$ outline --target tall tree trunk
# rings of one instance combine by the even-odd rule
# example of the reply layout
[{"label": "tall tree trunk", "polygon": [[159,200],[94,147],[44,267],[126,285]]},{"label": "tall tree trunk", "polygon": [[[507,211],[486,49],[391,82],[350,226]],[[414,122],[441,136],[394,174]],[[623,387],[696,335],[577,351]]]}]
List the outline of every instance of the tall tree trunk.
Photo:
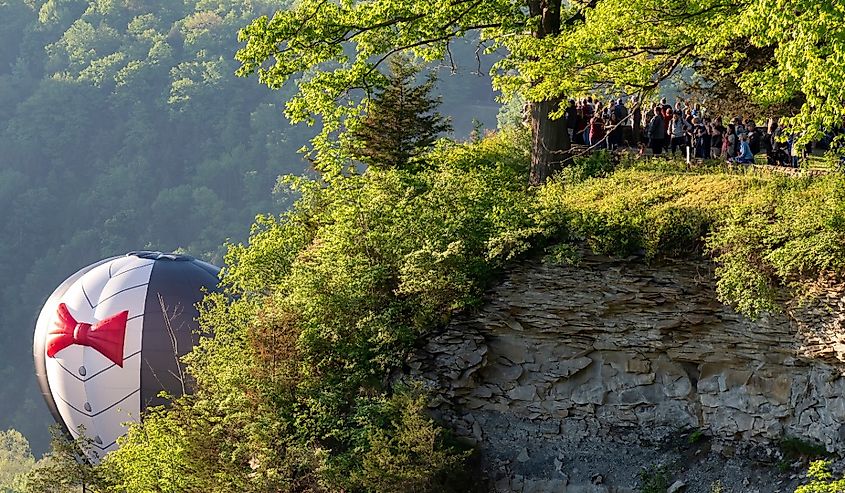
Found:
[{"label": "tall tree trunk", "polygon": [[[548,116],[559,108],[560,100],[554,99],[529,103],[530,126],[532,133],[531,166],[529,179],[531,185],[542,185],[553,173],[561,168],[571,144],[567,131],[565,119],[561,118],[553,120]],[[533,36],[540,39],[550,35],[556,35],[560,33],[561,21],[561,0],[528,0],[527,4],[532,17],[538,17],[539,21],[533,32]]]},{"label": "tall tree trunk", "polygon": [[529,103],[530,120],[532,136],[530,178],[530,185],[542,185],[549,177],[562,168],[571,143],[566,128],[566,121],[563,117],[555,120],[549,119],[549,114],[558,109],[559,100],[549,100],[551,101],[533,102]]}]

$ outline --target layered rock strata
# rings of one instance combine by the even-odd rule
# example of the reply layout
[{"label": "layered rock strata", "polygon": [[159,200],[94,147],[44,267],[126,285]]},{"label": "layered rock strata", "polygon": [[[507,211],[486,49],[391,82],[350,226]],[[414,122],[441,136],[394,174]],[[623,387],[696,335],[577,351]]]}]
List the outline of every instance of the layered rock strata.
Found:
[{"label": "layered rock strata", "polygon": [[[773,443],[787,436],[818,442],[831,451],[845,451],[845,381],[838,363],[845,354],[845,344],[840,338],[845,303],[842,291],[832,289],[817,302],[784,315],[770,315],[752,321],[716,300],[711,263],[700,261],[646,263],[587,255],[577,266],[556,266],[528,262],[509,271],[504,281],[488,294],[486,304],[476,312],[459,317],[409,360],[412,376],[428,382],[437,394],[432,407],[458,434],[476,442],[491,458],[513,464],[540,456],[548,468],[559,450],[541,450],[560,440],[613,439],[631,443],[654,443],[685,429],[701,430],[721,446]],[[534,439],[519,447],[531,433]]]}]

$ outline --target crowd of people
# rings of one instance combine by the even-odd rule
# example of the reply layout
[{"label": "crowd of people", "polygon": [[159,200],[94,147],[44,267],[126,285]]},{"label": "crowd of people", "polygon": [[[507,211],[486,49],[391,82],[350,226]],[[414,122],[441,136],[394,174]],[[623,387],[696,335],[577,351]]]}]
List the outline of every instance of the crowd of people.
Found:
[{"label": "crowd of people", "polygon": [[777,119],[770,119],[765,127],[760,127],[750,118],[736,117],[727,121],[722,116],[711,115],[699,104],[679,100],[672,106],[664,97],[659,103],[647,105],[643,104],[633,97],[626,106],[624,99],[604,103],[591,97],[578,100],[570,100],[564,116],[572,142],[595,148],[605,148],[613,150],[626,146],[637,148],[642,155],[649,149],[653,155],[678,155],[691,159],[723,159],[731,162],[749,164],[754,163],[756,154],[766,153],[768,164],[795,166],[804,149],[792,149],[791,140],[783,141]]}]

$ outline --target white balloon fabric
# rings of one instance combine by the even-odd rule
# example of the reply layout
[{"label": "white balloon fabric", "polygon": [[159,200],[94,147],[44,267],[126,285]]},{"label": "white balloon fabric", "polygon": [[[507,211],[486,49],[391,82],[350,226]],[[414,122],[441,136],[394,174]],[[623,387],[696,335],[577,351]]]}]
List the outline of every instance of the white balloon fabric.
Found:
[{"label": "white balloon fabric", "polygon": [[116,440],[126,432],[125,423],[138,421],[146,408],[167,403],[157,395],[162,391],[176,397],[190,390],[190,383],[178,359],[191,350],[198,340],[197,305],[204,295],[217,289],[219,268],[188,256],[145,251],[139,251],[103,260],[80,270],[59,286],[45,303],[36,324],[34,350],[36,372],[41,390],[54,417],[76,439],[81,425],[94,443],[89,459],[97,461],[116,447]]}]

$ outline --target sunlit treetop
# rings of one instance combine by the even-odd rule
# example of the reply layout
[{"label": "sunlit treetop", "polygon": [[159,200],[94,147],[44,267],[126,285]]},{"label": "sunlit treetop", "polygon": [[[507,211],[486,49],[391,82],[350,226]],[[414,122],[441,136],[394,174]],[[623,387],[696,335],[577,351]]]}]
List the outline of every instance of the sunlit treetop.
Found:
[{"label": "sunlit treetop", "polygon": [[[845,58],[845,5],[835,0],[751,0],[726,2],[722,0],[592,0],[588,1],[426,0],[301,0],[270,18],[262,16],[241,31],[241,41],[246,42],[236,57],[242,62],[240,74],[258,73],[261,82],[276,89],[295,77],[298,92],[287,104],[287,115],[293,122],[322,122],[325,128],[315,143],[318,150],[328,151],[329,136],[341,129],[344,118],[358,115],[357,101],[385,81],[377,67],[392,53],[407,51],[428,61],[448,56],[449,41],[475,32],[490,49],[501,48],[506,56],[493,67],[494,85],[506,93],[520,91],[530,101],[542,101],[594,93],[611,94],[650,93],[665,79],[682,70],[709,70],[736,82],[745,99],[765,107],[795,100],[806,101],[801,110],[784,121],[807,139],[819,137],[821,131],[842,125]],[[768,60],[749,60],[745,54],[751,48],[772,47],[775,56]]]},{"label": "sunlit treetop", "polygon": [[[717,66],[719,75],[732,79],[749,102],[767,108],[797,100],[804,103],[783,121],[806,140],[819,139],[823,131],[842,127],[845,108],[845,4],[834,0],[752,0],[733,2],[714,0],[603,0],[586,12],[585,21],[551,41],[552,47],[535,63],[521,67],[521,75],[536,78],[545,77],[533,96],[540,97],[553,93],[564,95],[603,88],[615,93],[630,93],[654,87],[657,81],[682,69],[705,71]],[[774,55],[757,60],[749,56],[752,47]]]},{"label": "sunlit treetop", "polygon": [[767,104],[776,104],[798,95],[806,101],[798,114],[788,120],[796,132],[805,132],[803,140],[818,139],[824,129],[842,128],[845,118],[845,4],[837,0],[814,1],[810,0],[757,0],[744,10],[732,27],[736,36],[744,36],[757,46],[774,46],[774,59],[769,67],[743,75],[740,79],[741,86],[752,98]]},{"label": "sunlit treetop", "polygon": [[525,29],[527,18],[520,5],[506,0],[450,0],[416,1],[378,0],[362,2],[348,1],[302,0],[268,18],[260,17],[240,32],[240,39],[247,43],[236,56],[243,63],[239,74],[257,73],[260,81],[272,88],[278,88],[295,76],[298,93],[287,102],[286,115],[294,122],[314,124],[320,117],[324,131],[313,141],[321,158],[331,160],[334,150],[329,144],[331,135],[341,128],[346,118],[359,116],[358,101],[372,95],[375,88],[383,86],[386,79],[378,69],[390,55],[403,52],[428,61],[441,59],[449,55],[449,42],[472,31],[517,33]]}]

